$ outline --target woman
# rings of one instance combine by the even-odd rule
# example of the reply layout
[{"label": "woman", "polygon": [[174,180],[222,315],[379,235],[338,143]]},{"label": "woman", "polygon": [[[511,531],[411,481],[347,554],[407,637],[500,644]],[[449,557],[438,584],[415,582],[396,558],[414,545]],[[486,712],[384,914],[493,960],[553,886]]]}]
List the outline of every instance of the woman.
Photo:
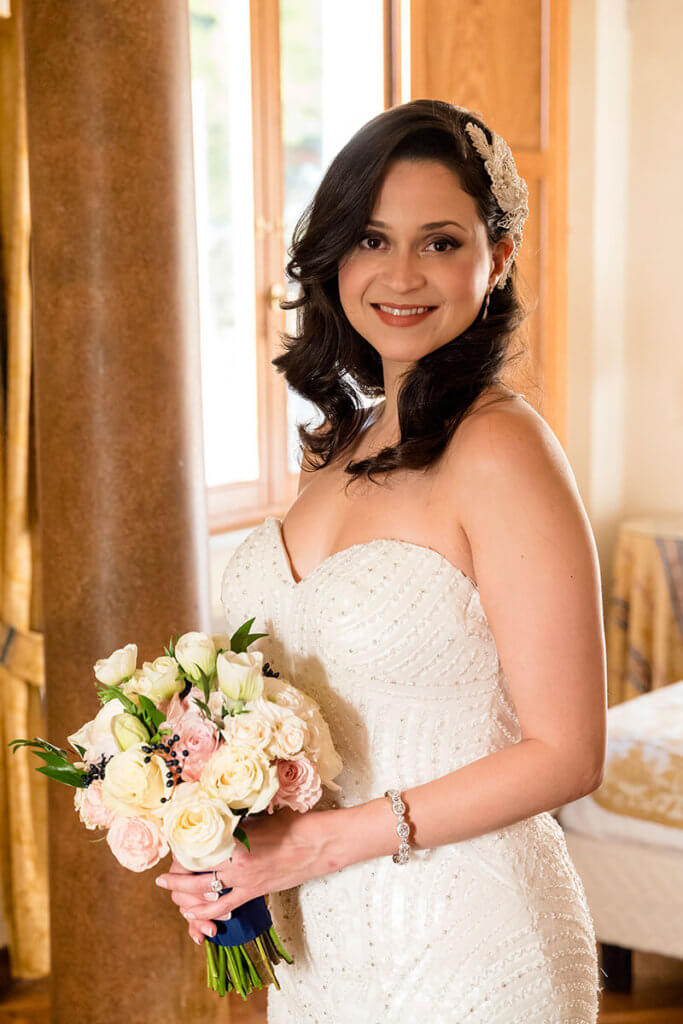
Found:
[{"label": "woman", "polygon": [[[249,825],[250,854],[241,846],[217,871],[230,893],[211,904],[201,878],[184,875],[177,863],[165,877],[198,942],[238,905],[267,892],[274,924],[295,963],[278,971],[281,992],[268,988],[269,1024],[366,1024],[423,1018],[432,1022],[586,1024],[596,1021],[599,984],[593,922],[561,829],[549,811],[594,790],[601,780],[606,732],[605,666],[599,569],[594,540],[569,464],[555,435],[536,411],[501,382],[513,331],[525,319],[514,282],[528,193],[505,143],[471,112],[444,102],[419,100],[390,109],[367,123],[336,156],[295,233],[288,273],[302,283],[297,334],[273,363],[325,416],[318,430],[299,429],[305,449],[298,497],[282,521],[270,515],[240,544],[224,572],[221,596],[230,627],[251,616],[267,635],[252,646],[320,703],[343,763],[339,792],[306,816],[282,810]],[[397,855],[400,801],[385,794],[398,789],[411,833]],[[384,400],[363,409],[358,392]]]}]

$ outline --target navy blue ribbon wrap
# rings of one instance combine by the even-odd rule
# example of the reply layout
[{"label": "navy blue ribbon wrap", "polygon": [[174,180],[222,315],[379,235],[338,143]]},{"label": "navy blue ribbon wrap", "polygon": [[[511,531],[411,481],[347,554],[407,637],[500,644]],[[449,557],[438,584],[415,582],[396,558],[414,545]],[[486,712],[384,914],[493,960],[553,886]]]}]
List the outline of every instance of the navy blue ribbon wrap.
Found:
[{"label": "navy blue ribbon wrap", "polygon": [[[216,932],[215,936],[207,936],[208,941],[214,944],[229,947],[237,946],[253,940],[269,930],[272,925],[272,919],[263,894],[232,910],[230,920],[215,920]],[[231,891],[231,887],[221,889],[220,896],[222,897]]]}]

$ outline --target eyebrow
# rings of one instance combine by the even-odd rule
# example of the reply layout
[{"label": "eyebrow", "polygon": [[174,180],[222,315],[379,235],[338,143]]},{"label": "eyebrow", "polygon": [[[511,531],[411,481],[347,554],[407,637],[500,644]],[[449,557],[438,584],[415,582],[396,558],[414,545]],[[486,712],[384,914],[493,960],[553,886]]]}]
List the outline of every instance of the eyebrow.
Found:
[{"label": "eyebrow", "polygon": [[[430,222],[422,225],[420,230],[430,230],[444,227],[449,224],[453,224],[465,231],[468,230],[458,222],[451,220],[443,220],[445,221]],[[375,226],[385,228],[389,226],[384,222],[377,220],[370,220],[367,222],[369,226]]]}]

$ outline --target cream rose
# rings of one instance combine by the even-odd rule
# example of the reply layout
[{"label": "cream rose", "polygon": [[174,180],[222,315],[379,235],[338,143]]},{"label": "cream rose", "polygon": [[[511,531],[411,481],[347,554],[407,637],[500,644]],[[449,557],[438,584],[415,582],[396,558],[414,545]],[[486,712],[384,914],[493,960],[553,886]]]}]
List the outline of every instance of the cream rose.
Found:
[{"label": "cream rose", "polygon": [[307,726],[306,753],[316,762],[323,785],[335,791],[341,790],[340,786],[332,781],[343,769],[343,763],[333,744],[328,725],[323,718],[320,712],[314,708],[308,708],[301,716]]},{"label": "cream rose", "polygon": [[217,655],[216,668],[218,679],[218,686],[222,693],[233,700],[252,700],[262,695],[263,690],[263,682],[262,669],[264,661],[264,656],[262,651],[236,653],[231,651],[227,651]]},{"label": "cream rose", "polygon": [[261,751],[253,751],[237,743],[229,743],[220,747],[211,757],[202,771],[199,782],[202,788],[209,796],[225,801],[228,805],[237,809],[248,808],[250,813],[255,814],[267,807],[278,788],[279,784],[276,765],[271,765],[267,756]]},{"label": "cream rose", "polygon": [[144,662],[141,676],[138,681],[141,685],[143,679],[148,681],[144,689],[137,689],[157,704],[168,702],[177,693],[181,692],[185,686],[185,681],[180,672],[179,664],[176,659],[168,656],[157,657],[153,662]]},{"label": "cream rose", "polygon": [[[103,803],[118,815],[140,817],[163,810],[162,799],[165,795],[166,763],[158,754],[146,755],[140,743],[114,756],[106,765],[102,788]],[[146,756],[150,756],[150,761],[145,763]]]},{"label": "cream rose", "polygon": [[137,658],[137,645],[128,643],[125,647],[116,650],[107,658],[98,660],[94,666],[94,672],[97,679],[105,685],[116,685],[131,676],[135,669]]},{"label": "cream rose", "polygon": [[228,743],[234,742],[245,746],[253,750],[266,750],[273,737],[273,726],[265,717],[257,712],[250,712],[226,717],[224,721],[223,736]]},{"label": "cream rose", "polygon": [[290,709],[283,707],[264,696],[260,696],[246,702],[243,708],[251,713],[257,713],[272,725],[274,731],[282,720],[293,713]]},{"label": "cream rose", "polygon": [[194,631],[182,635],[176,644],[174,650],[175,658],[189,678],[198,683],[201,679],[200,670],[209,678],[213,675],[216,665],[216,649],[212,639],[207,633]]},{"label": "cream rose", "polygon": [[302,719],[292,712],[281,720],[276,729],[268,751],[271,756],[284,759],[289,759],[302,752],[307,738],[307,725]]},{"label": "cream rose", "polygon": [[317,706],[314,702],[285,679],[280,677],[264,677],[264,687],[263,696],[267,699],[293,711],[297,715],[308,706]]},{"label": "cream rose", "polygon": [[162,829],[174,855],[181,865],[190,871],[203,871],[210,870],[232,855],[236,841],[232,833],[239,822],[239,817],[228,808],[223,800],[209,795],[201,789],[199,782],[190,782],[181,785],[162,814]]}]

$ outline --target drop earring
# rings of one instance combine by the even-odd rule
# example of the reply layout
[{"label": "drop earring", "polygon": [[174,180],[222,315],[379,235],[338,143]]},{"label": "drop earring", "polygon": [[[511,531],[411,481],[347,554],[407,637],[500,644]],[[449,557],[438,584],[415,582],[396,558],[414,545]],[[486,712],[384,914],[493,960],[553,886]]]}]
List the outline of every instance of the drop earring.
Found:
[{"label": "drop earring", "polygon": [[491,292],[491,290],[487,290],[481,319],[484,320],[487,318],[489,304]]}]

